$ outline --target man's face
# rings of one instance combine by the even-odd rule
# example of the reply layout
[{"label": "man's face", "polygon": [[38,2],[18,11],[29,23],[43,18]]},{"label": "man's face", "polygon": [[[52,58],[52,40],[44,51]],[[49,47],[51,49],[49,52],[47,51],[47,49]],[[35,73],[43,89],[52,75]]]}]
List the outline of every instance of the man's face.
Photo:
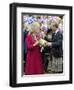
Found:
[{"label": "man's face", "polygon": [[57,29],[54,23],[53,25],[52,23],[51,28],[54,33]]}]

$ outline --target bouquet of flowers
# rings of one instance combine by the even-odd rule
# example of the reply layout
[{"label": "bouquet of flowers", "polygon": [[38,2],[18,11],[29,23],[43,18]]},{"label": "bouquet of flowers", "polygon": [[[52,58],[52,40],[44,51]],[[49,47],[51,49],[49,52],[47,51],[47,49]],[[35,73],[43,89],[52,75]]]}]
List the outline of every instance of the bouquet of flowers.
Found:
[{"label": "bouquet of flowers", "polygon": [[40,39],[39,41],[39,45],[44,46],[46,45],[47,41],[43,39]]}]

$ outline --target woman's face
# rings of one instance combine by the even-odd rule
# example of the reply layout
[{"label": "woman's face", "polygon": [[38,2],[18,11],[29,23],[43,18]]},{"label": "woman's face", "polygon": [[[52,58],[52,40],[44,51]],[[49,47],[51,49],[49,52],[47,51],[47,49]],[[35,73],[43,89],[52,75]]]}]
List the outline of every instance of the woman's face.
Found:
[{"label": "woman's face", "polygon": [[35,31],[37,34],[40,33],[40,26],[36,26],[35,29]]}]

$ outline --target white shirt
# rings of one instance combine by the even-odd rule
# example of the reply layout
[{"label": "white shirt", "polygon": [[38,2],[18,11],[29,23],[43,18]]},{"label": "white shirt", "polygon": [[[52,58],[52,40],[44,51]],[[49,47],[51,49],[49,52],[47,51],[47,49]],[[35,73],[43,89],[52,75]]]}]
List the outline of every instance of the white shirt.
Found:
[{"label": "white shirt", "polygon": [[58,28],[55,32],[55,36],[59,30]]}]

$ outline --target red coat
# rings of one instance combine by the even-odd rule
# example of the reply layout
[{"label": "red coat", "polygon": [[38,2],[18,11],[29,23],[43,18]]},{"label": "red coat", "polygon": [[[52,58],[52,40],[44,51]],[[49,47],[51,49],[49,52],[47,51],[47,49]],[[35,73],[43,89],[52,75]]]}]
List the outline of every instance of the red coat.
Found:
[{"label": "red coat", "polygon": [[28,75],[39,74],[43,74],[44,72],[44,70],[42,62],[42,56],[40,51],[40,47],[37,45],[38,46],[33,46],[34,42],[35,44],[35,39],[34,41],[32,37],[29,33],[26,38],[27,50],[27,56],[25,70],[25,74]]}]

